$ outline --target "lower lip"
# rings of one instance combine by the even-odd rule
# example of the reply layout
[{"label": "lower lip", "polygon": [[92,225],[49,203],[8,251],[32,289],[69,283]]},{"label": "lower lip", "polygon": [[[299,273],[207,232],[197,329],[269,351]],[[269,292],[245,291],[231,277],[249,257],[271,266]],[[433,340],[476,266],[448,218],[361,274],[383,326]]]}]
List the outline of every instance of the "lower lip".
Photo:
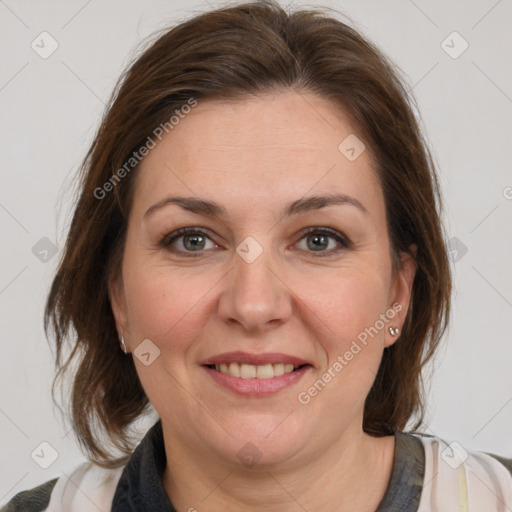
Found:
[{"label": "lower lip", "polygon": [[296,383],[312,368],[309,364],[289,373],[268,379],[256,379],[258,378],[243,379],[226,374],[205,366],[201,366],[216,382],[224,387],[229,389],[240,395],[257,397],[271,395],[291,386]]}]

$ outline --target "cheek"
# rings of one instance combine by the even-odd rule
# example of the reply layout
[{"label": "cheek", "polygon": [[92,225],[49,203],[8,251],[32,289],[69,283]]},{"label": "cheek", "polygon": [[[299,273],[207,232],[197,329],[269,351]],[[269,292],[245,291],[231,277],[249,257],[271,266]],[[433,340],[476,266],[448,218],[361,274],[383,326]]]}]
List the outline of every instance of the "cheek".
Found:
[{"label": "cheek", "polygon": [[384,339],[388,325],[379,319],[386,312],[387,286],[381,276],[367,272],[360,273],[355,271],[337,280],[331,280],[331,287],[316,288],[316,294],[310,295],[315,304],[315,311],[321,321],[322,329],[320,336],[324,358],[320,380],[326,385],[318,384],[318,375],[304,389],[321,389],[322,398],[314,405],[321,409],[327,405],[328,412],[323,414],[334,422],[338,422],[362,409],[366,398],[378,372],[384,346]]},{"label": "cheek", "polygon": [[[380,321],[378,325],[378,335],[371,329],[379,320],[381,314],[386,313],[388,284],[385,278],[385,272],[376,272],[374,268],[351,268],[322,278],[303,281],[300,287],[300,296],[305,297],[304,301],[313,312],[318,326],[318,332],[323,332],[322,343],[330,361],[349,350],[354,340],[365,341],[365,332],[368,340],[375,340],[382,339],[384,332]],[[374,356],[368,353],[373,351],[363,350],[372,360]],[[367,334],[370,329],[372,334]],[[369,343],[364,348],[370,347]]]},{"label": "cheek", "polygon": [[190,272],[171,271],[167,268],[159,267],[140,266],[131,268],[127,267],[125,286],[131,332],[135,342],[148,338],[156,344],[162,351],[173,352],[183,351],[183,346],[200,331],[205,315],[205,297],[215,284],[199,275],[192,276]]}]

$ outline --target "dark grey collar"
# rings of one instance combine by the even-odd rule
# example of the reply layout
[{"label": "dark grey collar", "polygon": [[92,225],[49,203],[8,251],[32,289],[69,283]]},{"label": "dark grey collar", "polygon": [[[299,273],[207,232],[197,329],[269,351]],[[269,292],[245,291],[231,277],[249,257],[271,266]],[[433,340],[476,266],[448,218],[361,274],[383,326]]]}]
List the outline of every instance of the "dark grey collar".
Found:
[{"label": "dark grey collar", "polygon": [[395,431],[394,435],[396,440],[395,449],[395,455],[391,478],[384,496],[376,512],[418,512],[423,485],[425,469],[425,453],[422,441],[411,434]]},{"label": "dark grey collar", "polygon": [[163,485],[162,478],[166,464],[166,458],[161,421],[159,419],[148,431],[129,459],[122,473],[115,491],[111,512],[133,512],[137,511],[166,512],[176,512],[167,495]]},{"label": "dark grey collar", "polygon": [[[123,471],[115,491],[111,512],[141,512],[149,510],[153,512],[176,512],[167,495],[162,482],[162,478],[166,464],[166,456],[164,446],[161,419],[146,434],[129,459]],[[413,435],[396,431],[395,458],[391,478],[385,495],[376,512],[417,512],[421,495],[424,475],[425,457],[422,441]]]}]

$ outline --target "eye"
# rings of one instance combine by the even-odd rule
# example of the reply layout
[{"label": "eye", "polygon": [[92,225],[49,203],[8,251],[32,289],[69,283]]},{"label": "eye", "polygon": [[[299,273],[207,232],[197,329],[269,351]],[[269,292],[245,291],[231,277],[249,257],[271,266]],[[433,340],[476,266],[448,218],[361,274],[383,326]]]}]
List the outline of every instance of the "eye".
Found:
[{"label": "eye", "polygon": [[189,253],[198,253],[205,249],[214,248],[207,246],[209,241],[214,247],[218,247],[213,242],[206,232],[200,229],[191,227],[193,228],[183,228],[163,237],[160,243],[161,246],[167,248],[173,252],[184,254],[184,255],[193,257],[195,255]]},{"label": "eye", "polygon": [[[326,256],[337,252],[340,250],[349,248],[349,241],[342,235],[336,231],[329,228],[324,228],[314,227],[309,229],[301,238],[299,242],[305,241],[305,247],[299,249],[309,252],[323,253],[318,256]],[[329,248],[332,250],[325,250]]]},{"label": "eye", "polygon": [[[180,229],[170,234],[163,235],[159,245],[173,252],[192,257],[197,255],[207,249],[211,249],[219,246],[213,242],[209,235],[203,230],[198,228],[191,227]],[[306,242],[305,247],[299,247],[300,250],[317,253],[318,256],[327,256],[350,247],[350,242],[343,235],[336,231],[329,228],[312,227],[307,230],[299,240],[298,244],[303,241]]]}]

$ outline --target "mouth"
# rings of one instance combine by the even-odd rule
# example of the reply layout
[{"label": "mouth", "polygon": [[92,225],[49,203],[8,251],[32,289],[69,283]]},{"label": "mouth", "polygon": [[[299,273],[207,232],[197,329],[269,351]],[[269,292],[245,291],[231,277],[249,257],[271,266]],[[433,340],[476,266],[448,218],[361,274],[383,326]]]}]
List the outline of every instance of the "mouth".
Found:
[{"label": "mouth", "polygon": [[252,354],[244,352],[230,352],[213,357],[201,362],[201,366],[214,381],[221,386],[241,395],[256,397],[272,395],[299,382],[305,375],[315,367],[307,361],[294,356],[274,353],[260,354]]},{"label": "mouth", "polygon": [[263,380],[270,379],[294,372],[311,365],[307,364],[300,365],[296,365],[289,363],[280,363],[259,365],[245,364],[240,364],[236,362],[227,363],[204,365],[215,371],[237,378],[246,379],[259,379]]}]

